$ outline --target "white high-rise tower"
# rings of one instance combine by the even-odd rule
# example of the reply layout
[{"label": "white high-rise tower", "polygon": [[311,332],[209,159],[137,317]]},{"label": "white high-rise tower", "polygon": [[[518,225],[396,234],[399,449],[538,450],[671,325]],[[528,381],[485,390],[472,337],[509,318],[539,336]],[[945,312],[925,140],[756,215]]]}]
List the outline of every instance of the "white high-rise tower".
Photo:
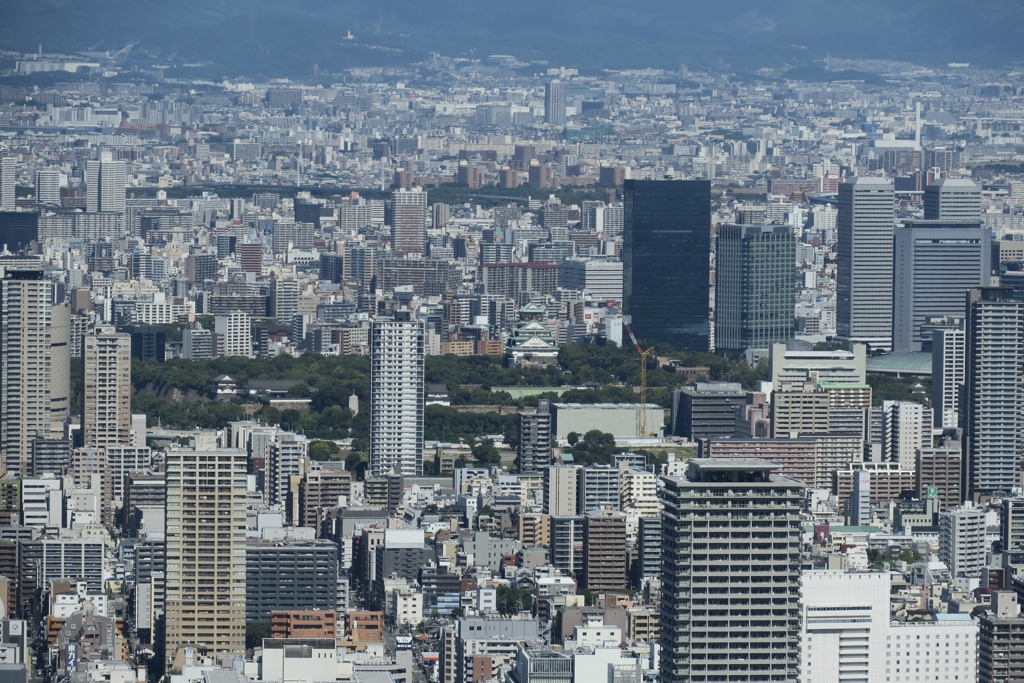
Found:
[{"label": "white high-rise tower", "polygon": [[839,185],[837,284],[837,330],[839,338],[867,343],[874,348],[888,349],[892,346],[893,290],[894,184],[884,178],[860,177]]},{"label": "white high-rise tower", "polygon": [[15,169],[16,159],[13,157],[0,157],[0,211],[14,211],[16,207],[16,196],[15,192],[16,182],[16,176]]},{"label": "white high-rise tower", "polygon": [[61,175],[59,170],[52,168],[44,168],[36,171],[35,178],[35,187],[36,203],[41,206],[60,206],[61,202],[60,189]]},{"label": "white high-rise tower", "polygon": [[125,190],[127,183],[127,167],[125,161],[114,161],[105,153],[101,159],[87,162],[86,175],[87,211],[91,213],[98,212],[109,212],[124,213],[126,208],[126,199]]},{"label": "white high-rise tower", "polygon": [[385,476],[396,468],[404,475],[421,475],[423,470],[425,328],[422,321],[414,320],[409,311],[399,311],[394,318],[371,320],[369,340],[370,352],[370,410],[369,459],[370,476]]}]

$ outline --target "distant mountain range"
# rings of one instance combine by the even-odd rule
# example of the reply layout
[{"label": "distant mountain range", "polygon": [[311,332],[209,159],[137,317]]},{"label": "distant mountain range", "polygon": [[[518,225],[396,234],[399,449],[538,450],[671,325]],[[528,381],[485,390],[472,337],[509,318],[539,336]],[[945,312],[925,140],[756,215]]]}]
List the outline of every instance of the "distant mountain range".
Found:
[{"label": "distant mountain range", "polygon": [[[1024,4],[1009,0],[866,0],[856,1],[818,0],[731,0],[720,2],[685,0],[514,0],[510,2],[451,0],[156,0],[5,0],[0,11],[0,49],[34,51],[41,43],[44,51],[123,50],[126,61],[208,64],[206,76],[310,76],[316,64],[322,71],[337,71],[348,67],[410,63],[434,51],[451,56],[483,57],[492,54],[511,54],[524,61],[542,61],[585,69],[725,65],[742,70],[781,64],[800,66],[826,56],[907,60],[928,65],[955,61],[1000,66],[1024,61]],[[342,39],[350,31],[356,39]]]}]

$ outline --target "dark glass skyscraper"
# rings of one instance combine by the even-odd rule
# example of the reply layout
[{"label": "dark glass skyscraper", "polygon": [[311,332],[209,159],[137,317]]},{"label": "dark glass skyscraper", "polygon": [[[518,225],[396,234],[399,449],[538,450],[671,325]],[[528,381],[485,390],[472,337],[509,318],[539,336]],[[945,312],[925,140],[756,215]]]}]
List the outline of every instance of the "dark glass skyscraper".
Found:
[{"label": "dark glass skyscraper", "polygon": [[665,341],[682,350],[708,351],[710,286],[709,279],[711,185],[709,181],[666,181],[626,180],[624,184],[623,311],[632,318],[633,331],[645,342]]}]

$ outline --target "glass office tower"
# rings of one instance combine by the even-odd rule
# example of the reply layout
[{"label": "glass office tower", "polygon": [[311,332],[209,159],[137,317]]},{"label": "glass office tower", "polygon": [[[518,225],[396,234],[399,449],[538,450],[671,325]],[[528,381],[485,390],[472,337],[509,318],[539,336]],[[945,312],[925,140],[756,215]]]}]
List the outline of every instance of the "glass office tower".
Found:
[{"label": "glass office tower", "polygon": [[672,181],[626,180],[624,184],[623,312],[631,317],[633,330],[644,344],[663,340],[681,350],[707,351],[709,347],[710,269],[710,181]]}]

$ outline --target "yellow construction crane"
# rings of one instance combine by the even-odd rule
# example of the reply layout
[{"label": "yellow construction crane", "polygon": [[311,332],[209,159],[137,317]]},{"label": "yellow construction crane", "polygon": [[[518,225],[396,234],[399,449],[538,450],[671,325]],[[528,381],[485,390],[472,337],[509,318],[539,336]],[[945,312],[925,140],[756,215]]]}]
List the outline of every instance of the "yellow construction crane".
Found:
[{"label": "yellow construction crane", "polygon": [[654,356],[654,346],[644,350],[640,345],[629,324],[627,323],[623,325],[640,356],[641,365],[640,378],[640,433],[641,437],[652,436],[648,433],[647,426],[646,400],[647,384],[647,369],[648,359]]}]

